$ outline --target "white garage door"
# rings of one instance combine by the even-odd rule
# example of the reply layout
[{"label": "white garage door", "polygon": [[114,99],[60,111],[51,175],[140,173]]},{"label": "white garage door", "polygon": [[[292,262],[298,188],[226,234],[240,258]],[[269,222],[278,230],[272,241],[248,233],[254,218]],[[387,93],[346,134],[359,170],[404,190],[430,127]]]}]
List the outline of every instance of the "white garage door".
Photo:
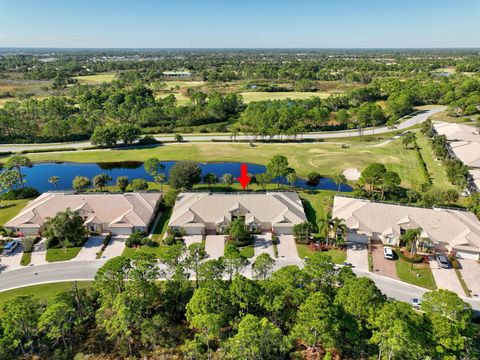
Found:
[{"label": "white garage door", "polygon": [[479,253],[457,250],[456,252],[456,256],[461,259],[476,260],[480,259],[479,258]]},{"label": "white garage door", "polygon": [[362,243],[367,244],[368,242],[368,238],[366,235],[362,234],[358,234],[354,232],[348,232],[347,235],[347,240],[351,242]]},{"label": "white garage door", "polygon": [[116,228],[111,228],[111,233],[114,235],[126,235],[131,234],[131,228],[127,228],[120,227]]},{"label": "white garage door", "polygon": [[288,235],[293,234],[293,228],[294,227],[290,226],[275,225],[273,228],[275,234],[281,235],[283,234]]},{"label": "white garage door", "polygon": [[204,227],[198,226],[199,227],[195,227],[191,226],[193,227],[186,227],[184,228],[186,235],[201,235],[205,233]]}]

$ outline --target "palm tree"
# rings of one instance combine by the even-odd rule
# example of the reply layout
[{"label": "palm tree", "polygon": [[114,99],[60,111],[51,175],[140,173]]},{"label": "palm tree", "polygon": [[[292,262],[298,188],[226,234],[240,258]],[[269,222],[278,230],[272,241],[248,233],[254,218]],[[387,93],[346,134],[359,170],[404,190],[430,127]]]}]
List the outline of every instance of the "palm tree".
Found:
[{"label": "palm tree", "polygon": [[158,173],[154,178],[156,183],[159,183],[161,188],[161,192],[163,192],[163,184],[167,179],[165,173]]},{"label": "palm tree", "polygon": [[347,182],[345,175],[341,174],[337,174],[333,179],[335,183],[338,187],[337,193],[340,193],[341,185]]},{"label": "palm tree", "polygon": [[297,181],[298,177],[294,171],[290,171],[286,176],[286,179],[290,184],[291,189],[293,189],[293,186],[296,181]]},{"label": "palm tree", "polygon": [[331,222],[332,230],[334,234],[335,243],[337,242],[338,238],[338,233],[341,232],[343,236],[344,237],[345,237],[346,229],[347,229],[344,220],[336,217],[331,220]]},{"label": "palm tree", "polygon": [[25,188],[23,178],[24,177],[21,171],[21,166],[26,166],[30,167],[32,165],[31,160],[27,157],[23,155],[18,154],[12,156],[7,160],[5,164],[5,168],[9,169],[13,169],[14,168],[17,170],[22,188]]},{"label": "palm tree", "polygon": [[102,174],[96,175],[93,179],[93,185],[96,187],[100,188],[100,191],[103,191],[103,189],[112,179],[109,175],[105,173],[100,173]]},{"label": "palm tree", "polygon": [[56,191],[57,189],[57,184],[60,179],[58,176],[51,176],[48,180],[52,185],[53,183],[53,185]]}]

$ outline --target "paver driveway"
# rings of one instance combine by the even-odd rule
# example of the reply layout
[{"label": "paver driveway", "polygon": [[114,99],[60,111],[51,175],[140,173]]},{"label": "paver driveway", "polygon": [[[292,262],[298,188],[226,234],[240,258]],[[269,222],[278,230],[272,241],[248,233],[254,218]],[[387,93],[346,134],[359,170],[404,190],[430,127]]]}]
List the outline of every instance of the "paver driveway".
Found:
[{"label": "paver driveway", "polygon": [[225,235],[207,235],[206,237],[205,246],[205,250],[207,254],[208,254],[210,259],[217,259],[222,256],[224,255],[225,239]]},{"label": "paver driveway", "polygon": [[187,247],[194,243],[201,243],[202,241],[202,235],[187,235],[183,237],[185,244]]},{"label": "paver driveway", "polygon": [[23,252],[23,248],[21,244],[19,244],[12,253],[8,254],[6,254],[2,253],[0,265],[2,269],[2,271],[8,271],[21,267],[20,263],[22,258]]},{"label": "paver driveway", "polygon": [[480,297],[480,263],[474,260],[463,260],[459,260],[462,267],[460,271],[465,282],[467,286],[471,291],[471,295],[476,298],[476,297]]},{"label": "paver driveway", "polygon": [[110,259],[119,256],[121,256],[125,248],[125,242],[128,237],[128,236],[123,235],[119,235],[119,236],[112,237],[112,238],[109,243],[102,255],[102,259]]},{"label": "paver driveway", "polygon": [[104,237],[100,236],[91,236],[83,246],[76,257],[71,260],[75,261],[88,260],[95,260],[98,252],[102,249],[103,241]]},{"label": "paver driveway", "polygon": [[273,243],[271,239],[272,234],[259,234],[254,236],[254,252],[255,256],[258,256],[264,253],[268,254],[271,258],[275,258],[274,252]]},{"label": "paver driveway", "polygon": [[376,244],[371,244],[372,252],[373,268],[375,272],[381,275],[386,276],[393,278],[398,279],[396,272],[395,260],[391,260],[385,259],[383,249],[383,244],[379,243],[374,243]]},{"label": "paver driveway", "polygon": [[347,262],[351,263],[354,267],[360,270],[369,271],[368,262],[368,248],[367,244],[355,243],[347,243]]},{"label": "paver driveway", "polygon": [[46,257],[46,239],[42,239],[41,241],[34,245],[34,247],[31,256],[31,265],[40,265],[47,264]]},{"label": "paver driveway", "polygon": [[456,293],[460,296],[464,296],[466,295],[455,272],[453,268],[448,269],[444,269],[439,267],[436,260],[432,257],[429,261],[430,261],[430,265],[432,273],[434,277],[436,284],[439,289],[446,289],[452,291]]},{"label": "paver driveway", "polygon": [[280,259],[291,260],[299,260],[297,249],[293,235],[277,235],[277,245],[278,255]]}]

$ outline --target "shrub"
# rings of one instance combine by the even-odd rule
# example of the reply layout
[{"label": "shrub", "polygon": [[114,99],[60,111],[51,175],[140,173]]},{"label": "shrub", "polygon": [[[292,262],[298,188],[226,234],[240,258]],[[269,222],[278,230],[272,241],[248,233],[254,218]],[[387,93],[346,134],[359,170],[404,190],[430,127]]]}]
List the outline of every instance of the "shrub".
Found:
[{"label": "shrub", "polygon": [[2,200],[17,200],[37,197],[41,194],[34,188],[30,187],[26,187],[21,189],[10,190],[0,196],[1,201]]},{"label": "shrub", "polygon": [[144,236],[143,233],[138,232],[134,232],[128,237],[125,243],[126,246],[128,247],[141,246],[143,241]]},{"label": "shrub", "polygon": [[30,237],[25,237],[22,239],[22,243],[23,249],[25,253],[31,253],[33,250],[34,245],[39,238],[34,236],[28,236]]},{"label": "shrub", "polygon": [[422,263],[423,261],[423,256],[419,255],[416,255],[412,258],[403,254],[403,252],[397,249],[395,250],[393,250],[397,253],[398,257],[410,263]]},{"label": "shrub", "polygon": [[452,256],[448,256],[448,258],[451,263],[453,268],[456,269],[461,269],[461,266],[459,262],[456,258]]},{"label": "shrub", "polygon": [[138,145],[151,145],[160,144],[161,142],[156,139],[151,135],[146,135],[138,141]]},{"label": "shrub", "polygon": [[146,180],[138,178],[139,179],[134,179],[130,184],[131,188],[135,191],[146,190],[148,189],[148,184]]},{"label": "shrub", "polygon": [[310,186],[317,186],[319,183],[321,179],[321,175],[317,172],[311,172],[307,174],[307,179],[306,184]]}]

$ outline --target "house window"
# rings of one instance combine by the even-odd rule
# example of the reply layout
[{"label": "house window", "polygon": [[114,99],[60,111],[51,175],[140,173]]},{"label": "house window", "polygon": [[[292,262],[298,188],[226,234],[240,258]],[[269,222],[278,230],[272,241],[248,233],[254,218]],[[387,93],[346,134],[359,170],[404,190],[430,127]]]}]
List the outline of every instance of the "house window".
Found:
[{"label": "house window", "polygon": [[94,225],[90,225],[90,231],[95,231],[95,226]]}]

